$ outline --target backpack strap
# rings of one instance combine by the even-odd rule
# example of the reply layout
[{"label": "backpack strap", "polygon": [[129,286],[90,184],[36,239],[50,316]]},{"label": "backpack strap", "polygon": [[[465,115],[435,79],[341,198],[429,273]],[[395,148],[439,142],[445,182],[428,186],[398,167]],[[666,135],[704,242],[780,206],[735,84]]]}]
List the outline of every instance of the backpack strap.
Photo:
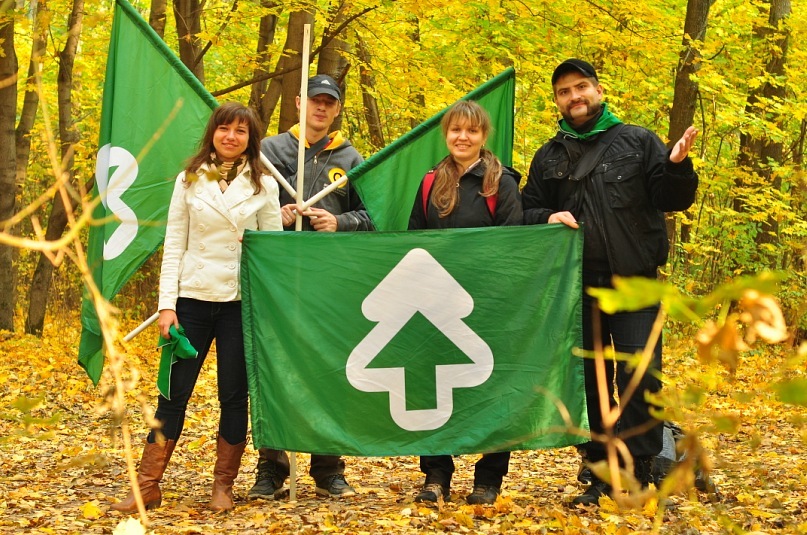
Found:
[{"label": "backpack strap", "polygon": [[[425,216],[427,212],[429,195],[435,179],[435,170],[430,170],[424,177],[423,181],[422,196],[423,211]],[[488,209],[492,217],[495,219],[498,193],[496,194],[485,198]]]},{"label": "backpack strap", "polygon": [[495,215],[496,211],[497,201],[498,194],[496,194],[485,198],[487,205],[489,211],[493,219],[495,220]]},{"label": "backpack strap", "polygon": [[606,150],[618,135],[625,124],[620,123],[611,127],[598,137],[596,144],[583,154],[577,162],[574,170],[571,174],[569,178],[576,181],[583,179],[590,174],[599,163]]},{"label": "backpack strap", "polygon": [[427,212],[428,202],[430,191],[433,185],[435,178],[435,171],[432,169],[425,175],[423,180],[422,197],[423,210],[424,216]]}]

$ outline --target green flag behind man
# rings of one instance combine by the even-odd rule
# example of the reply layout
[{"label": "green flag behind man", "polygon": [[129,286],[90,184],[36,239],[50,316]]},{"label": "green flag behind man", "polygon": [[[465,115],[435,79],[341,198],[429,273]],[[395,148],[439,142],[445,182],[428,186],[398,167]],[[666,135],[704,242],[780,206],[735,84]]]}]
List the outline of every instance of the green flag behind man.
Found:
[{"label": "green flag behind man", "polygon": [[[87,255],[94,279],[104,299],[112,299],[128,279],[162,243],[169,202],[176,174],[180,171],[186,158],[194,151],[212,110],[219,105],[126,0],[117,0],[108,55],[94,195],[102,200],[93,213],[95,224],[90,230]],[[78,359],[95,385],[100,378],[104,363],[103,342],[98,317],[91,301],[85,296],[82,306],[82,331]]]},{"label": "green flag behind man", "polygon": [[566,406],[573,428],[588,429],[582,360],[572,355],[572,349],[581,346],[581,234],[560,225],[386,233],[246,233],[243,240],[242,275],[243,318],[254,446],[326,454],[373,455],[454,454],[567,446],[585,441],[567,428],[558,405]]},{"label": "green flag behind man", "polygon": [[[350,182],[358,191],[376,229],[381,230],[406,230],[414,199],[421,181],[426,172],[448,154],[440,126],[440,122],[448,107],[414,128],[349,172]],[[467,94],[462,100],[474,100],[486,109],[491,117],[493,128],[487,147],[508,167],[512,162],[515,88],[515,71],[511,67],[500,74]]]}]

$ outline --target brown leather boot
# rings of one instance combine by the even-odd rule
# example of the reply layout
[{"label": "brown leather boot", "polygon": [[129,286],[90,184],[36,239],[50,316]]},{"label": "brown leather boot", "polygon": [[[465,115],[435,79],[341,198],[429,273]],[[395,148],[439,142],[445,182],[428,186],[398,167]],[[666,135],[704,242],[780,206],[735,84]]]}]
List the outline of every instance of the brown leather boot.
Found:
[{"label": "brown leather boot", "polygon": [[237,476],[247,441],[234,445],[229,444],[220,434],[217,440],[217,457],[214,472],[214,477],[211,500],[208,506],[215,511],[228,511],[234,508],[232,489],[234,481]]},{"label": "brown leather boot", "polygon": [[[176,441],[170,440],[160,443],[146,443],[139,466],[137,480],[146,510],[161,506],[161,493],[159,484],[175,447]],[[125,499],[111,506],[113,510],[128,513],[137,512],[137,506],[133,491],[130,491]]]}]

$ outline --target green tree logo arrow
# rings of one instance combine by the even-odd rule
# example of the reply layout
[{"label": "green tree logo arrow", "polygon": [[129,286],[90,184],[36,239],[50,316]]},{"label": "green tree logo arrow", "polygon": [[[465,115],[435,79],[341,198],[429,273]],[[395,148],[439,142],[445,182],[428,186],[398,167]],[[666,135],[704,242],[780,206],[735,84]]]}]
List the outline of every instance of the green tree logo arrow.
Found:
[{"label": "green tree logo arrow", "polygon": [[[354,388],[367,392],[389,392],[391,418],[398,426],[408,431],[421,431],[437,429],[448,421],[453,411],[453,389],[480,386],[491,376],[494,361],[491,348],[462,320],[473,312],[474,305],[473,298],[436,259],[423,249],[412,249],[363,300],[362,309],[364,316],[377,324],[353,350],[348,358],[346,373],[348,380]],[[434,380],[436,407],[428,409],[410,409],[406,397],[406,366],[370,368],[370,364],[416,314],[422,315],[463,353],[470,359],[471,363],[435,364]]]}]

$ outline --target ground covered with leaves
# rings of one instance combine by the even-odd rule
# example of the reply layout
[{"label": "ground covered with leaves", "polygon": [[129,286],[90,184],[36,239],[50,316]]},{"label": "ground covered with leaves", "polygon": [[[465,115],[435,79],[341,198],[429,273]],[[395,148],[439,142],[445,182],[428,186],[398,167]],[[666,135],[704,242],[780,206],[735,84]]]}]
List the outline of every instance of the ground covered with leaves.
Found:
[{"label": "ground covered with leaves", "polygon": [[[236,510],[215,515],[206,508],[212,480],[218,412],[215,402],[215,359],[209,359],[196,391],[183,436],[164,477],[162,507],[149,512],[147,532],[162,534],[231,533],[402,533],[439,532],[464,533],[599,533],[620,534],[636,532],[687,533],[807,533],[807,459],[804,408],[780,403],[766,387],[781,372],[807,377],[804,359],[791,350],[761,351],[744,356],[733,379],[722,372],[702,368],[688,342],[674,339],[664,360],[671,389],[691,391],[684,386],[698,373],[698,400],[681,426],[698,436],[708,450],[720,499],[695,491],[674,493],[665,509],[654,498],[633,509],[619,508],[610,500],[597,510],[570,509],[567,503],[584,488],[574,480],[579,462],[573,448],[514,453],[501,497],[494,506],[470,506],[463,498],[471,489],[474,456],[458,457],[451,501],[435,508],[413,502],[422,478],[415,457],[347,458],[347,478],[359,495],[341,500],[317,498],[308,470],[308,455],[299,454],[297,501],[247,501],[245,495],[253,481],[257,455],[249,446],[235,488]],[[79,321],[71,319],[50,324],[43,338],[0,333],[0,532],[53,533],[143,533],[137,515],[125,516],[109,508],[128,491],[128,481],[119,424],[102,403],[110,384],[107,377],[95,389],[75,362]],[[158,353],[154,346],[156,332],[153,327],[130,343],[127,356],[143,373],[134,391],[128,394],[135,455],[139,458],[146,429],[136,396],[152,400]]]}]

